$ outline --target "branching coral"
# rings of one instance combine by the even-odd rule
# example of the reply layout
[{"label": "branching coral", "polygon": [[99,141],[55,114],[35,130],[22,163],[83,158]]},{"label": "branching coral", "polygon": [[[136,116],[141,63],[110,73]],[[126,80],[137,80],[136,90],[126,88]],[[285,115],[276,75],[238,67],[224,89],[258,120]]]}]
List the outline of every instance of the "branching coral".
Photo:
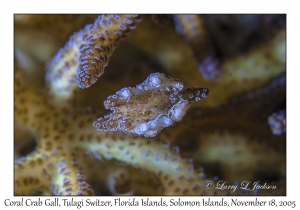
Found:
[{"label": "branching coral", "polygon": [[214,51],[211,45],[207,31],[204,26],[204,22],[199,15],[174,15],[174,19],[176,27],[176,30],[180,33],[184,34],[187,40],[193,51],[199,70],[203,75],[204,79],[216,79],[220,76],[220,71],[218,65],[219,63],[214,54]]},{"label": "branching coral", "polygon": [[[265,41],[253,46],[247,51],[225,59],[220,61],[220,67],[221,73],[218,81],[210,80],[205,80],[201,74],[199,74],[191,48],[182,41],[182,37],[174,31],[173,26],[158,27],[150,20],[144,18],[139,25],[139,30],[134,30],[128,38],[128,41],[138,48],[147,53],[162,65],[166,74],[172,77],[177,78],[187,86],[198,86],[198,84],[209,88],[213,87],[215,91],[210,91],[209,100],[204,100],[200,103],[195,103],[195,106],[205,106],[216,107],[230,98],[240,93],[248,92],[265,84],[272,79],[285,71],[286,56],[286,29],[281,27],[271,34],[268,34],[269,38]],[[232,36],[238,36],[243,35],[245,28],[252,27],[252,23],[240,25],[240,31],[227,32],[232,34]],[[216,38],[222,39],[226,38],[228,43],[228,37],[221,33],[213,34]],[[224,45],[229,52],[235,46],[232,39],[228,45]],[[238,17],[229,15],[228,17],[233,19]],[[231,28],[230,21],[226,27]],[[212,21],[211,25],[215,24]],[[141,40],[139,43],[137,40]],[[225,52],[223,55],[227,55]]]},{"label": "branching coral", "polygon": [[163,74],[157,73],[153,73],[141,84],[136,86],[136,88],[124,88],[116,93],[116,95],[110,96],[108,98],[104,103],[106,109],[111,109],[113,113],[97,120],[93,123],[96,129],[102,131],[113,131],[120,130],[134,133],[148,137],[154,137],[164,128],[172,125],[176,122],[181,121],[186,112],[191,105],[193,101],[198,101],[202,98],[206,98],[209,93],[208,88],[189,88],[185,89],[182,83]]},{"label": "branching coral", "polygon": [[[263,180],[266,177],[281,177],[285,175],[286,151],[285,135],[279,136],[272,135],[269,127],[266,122],[271,113],[281,107],[285,100],[286,95],[284,87],[286,86],[286,76],[283,74],[264,86],[249,93],[236,96],[217,108],[195,108],[189,111],[181,123],[170,128],[161,133],[160,138],[164,140],[168,139],[172,139],[171,145],[178,145],[181,149],[181,155],[186,156],[193,157],[196,165],[206,165],[208,172],[212,166],[218,169],[216,175],[226,180],[231,181],[253,180],[256,176]],[[198,135],[198,130],[202,131]]]},{"label": "branching coral", "polygon": [[[82,158],[87,152],[91,152],[95,159],[115,159],[135,166],[157,175],[163,188],[163,194],[185,194],[194,193],[198,194],[204,190],[204,180],[198,180],[198,176],[195,172],[191,163],[184,159],[181,159],[176,152],[172,151],[168,146],[154,140],[142,138],[137,138],[131,135],[120,133],[109,133],[97,132],[89,122],[96,114],[88,110],[84,112],[74,112],[50,106],[42,95],[29,90],[21,86],[18,78],[16,78],[15,95],[19,98],[15,102],[15,120],[35,131],[37,138],[41,140],[36,151],[25,159],[21,159],[16,163],[15,172],[16,194],[25,194],[36,188],[44,189],[58,195],[90,195],[92,191],[89,186],[85,183],[85,179],[80,166]],[[36,109],[28,109],[32,104],[37,104]],[[20,74],[16,72],[16,77]],[[178,179],[182,181],[177,182]]]},{"label": "branching coral", "polygon": [[[60,50],[61,56],[56,55],[47,65],[47,82],[48,90],[37,90],[28,85],[22,69],[15,63],[15,99],[14,108],[16,125],[27,129],[37,141],[37,146],[33,152],[16,160],[15,167],[15,195],[27,195],[38,189],[49,195],[204,195],[285,195],[285,149],[286,135],[273,135],[267,123],[269,116],[276,111],[285,109],[285,74],[278,75],[285,71],[285,30],[280,30],[266,43],[236,57],[220,62],[222,72],[218,81],[205,81],[193,67],[193,56],[175,45],[172,49],[165,46],[169,39],[179,41],[169,34],[176,34],[171,25],[148,29],[141,23],[129,36],[128,42],[123,42],[118,49],[122,58],[126,53],[134,57],[144,52],[146,58],[150,57],[160,61],[166,58],[164,48],[180,54],[186,62],[175,61],[172,56],[160,65],[159,71],[176,78],[188,86],[204,86],[210,88],[209,97],[199,103],[192,103],[199,96],[206,97],[208,93],[206,88],[184,88],[181,82],[173,80],[161,73],[149,74],[158,70],[147,71],[149,76],[145,82],[132,89],[127,86],[139,84],[138,79],[145,79],[144,72],[138,75],[127,70],[128,65],[113,73],[119,77],[105,74],[100,78],[101,82],[88,89],[78,92],[86,96],[85,104],[95,106],[97,110],[79,104],[69,103],[65,100],[82,100],[72,93],[77,89],[76,73],[80,66],[80,61],[87,62],[81,65],[89,71],[95,57],[82,56],[93,52],[98,53],[93,44],[106,49],[107,61],[96,70],[103,69],[107,64],[109,56],[118,64],[118,58],[111,54],[119,41],[117,35],[106,36],[105,31],[109,26],[107,16],[98,16],[94,24],[89,25],[72,36],[66,46]],[[207,189],[207,180],[217,181],[216,176],[231,183],[241,183],[243,179],[265,182],[277,186],[277,190],[256,190],[252,192],[238,189],[234,192],[227,190]],[[114,112],[95,122],[93,128],[93,121],[106,113],[101,109],[98,95],[110,95],[118,90],[121,90],[104,101],[105,108],[110,109]],[[153,52],[147,50],[148,41],[144,37],[138,40],[136,34],[146,32],[158,43],[153,46]],[[129,27],[140,20],[140,16],[123,15],[121,19]],[[185,112],[179,115],[182,121],[169,128],[162,123],[170,124],[177,120],[171,112],[179,107]],[[98,131],[94,127],[105,129],[103,125],[110,126],[110,123],[104,124],[104,120],[113,122],[114,127],[108,127],[112,130],[118,127],[121,131]],[[131,127],[123,127],[118,125],[120,119],[131,123]],[[156,123],[155,129],[143,130],[152,122]],[[165,37],[160,35],[161,30],[171,31]],[[133,52],[134,44],[141,47]],[[145,16],[144,20],[151,22],[150,17]],[[120,41],[129,30],[125,29]],[[124,19],[123,17],[132,18],[132,22]],[[137,134],[156,137],[146,138]],[[100,23],[105,19],[104,28]],[[113,29],[119,25],[111,24]],[[127,105],[131,111],[124,110]],[[147,31],[154,31],[150,35]]]},{"label": "branching coral", "polygon": [[76,81],[80,88],[86,88],[93,84],[103,73],[105,67],[107,66],[109,58],[121,40],[125,38],[131,30],[135,28],[136,23],[142,19],[137,15],[100,15],[93,24],[86,25],[84,29],[72,35],[67,43],[51,60],[46,67],[47,71],[46,80],[49,86],[50,93],[57,97],[66,97],[67,99],[71,97],[73,92],[76,88]]},{"label": "branching coral", "polygon": [[[48,105],[46,100],[39,94],[29,90],[24,87],[19,87],[20,82],[16,78],[15,95],[19,97],[15,104],[16,120],[35,131],[37,138],[41,139],[37,151],[29,156],[25,159],[19,159],[15,167],[15,181],[16,185],[15,194],[24,194],[29,192],[36,188],[58,195],[88,195],[93,193],[90,187],[85,181],[80,165],[84,163],[84,158],[87,153],[91,153],[92,158],[100,160],[113,158],[135,166],[154,174],[158,177],[163,189],[162,194],[194,194],[213,194],[222,192],[208,191],[203,188],[204,186],[203,173],[197,174],[194,170],[192,164],[188,159],[178,157],[178,149],[171,150],[168,143],[164,144],[153,140],[120,133],[103,133],[95,131],[89,122],[93,118],[96,113],[89,110],[82,112],[76,112],[55,108]],[[37,104],[36,109],[27,109],[33,104]],[[200,180],[196,177],[200,176]]]}]

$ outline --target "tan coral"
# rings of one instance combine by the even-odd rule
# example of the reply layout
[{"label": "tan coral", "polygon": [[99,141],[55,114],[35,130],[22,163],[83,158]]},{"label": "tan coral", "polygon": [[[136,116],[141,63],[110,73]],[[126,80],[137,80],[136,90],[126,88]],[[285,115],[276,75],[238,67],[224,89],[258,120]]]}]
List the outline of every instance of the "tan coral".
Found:
[{"label": "tan coral", "polygon": [[[68,39],[70,35],[84,27],[85,25],[90,23],[97,18],[97,14],[50,14],[46,15],[42,14],[14,14],[14,18],[17,30],[30,30],[34,32],[38,32],[42,34],[50,36],[55,42],[56,46],[62,46]],[[36,50],[35,48],[31,50]]]},{"label": "tan coral", "polygon": [[117,92],[116,95],[110,96],[107,99],[104,103],[106,109],[111,109],[113,113],[100,118],[93,124],[96,129],[102,131],[115,131],[120,130],[134,133],[148,137],[154,137],[164,128],[172,125],[176,122],[181,121],[186,112],[191,105],[193,101],[198,101],[202,98],[206,98],[209,93],[208,88],[189,88],[185,89],[182,83],[161,73],[153,73],[141,84],[136,86],[136,88],[124,88]]},{"label": "tan coral", "polygon": [[[166,145],[165,147],[161,142],[140,138],[137,142],[134,136],[123,134],[119,132],[97,132],[92,126],[91,121],[96,113],[88,110],[76,112],[70,111],[49,105],[47,101],[40,93],[31,90],[22,85],[21,74],[16,74],[17,78],[20,75],[15,84],[15,114],[15,120],[27,127],[34,132],[39,140],[39,144],[36,151],[29,156],[25,160],[20,159],[15,166],[15,181],[17,184],[15,190],[15,194],[25,194],[37,188],[61,195],[90,194],[92,192],[87,184],[81,186],[81,182],[85,183],[85,178],[77,179],[76,174],[81,174],[82,157],[88,152],[92,154],[94,158],[115,159],[130,164],[154,174],[158,177],[163,189],[163,194],[180,194],[199,193],[203,189],[196,183],[201,182],[203,184],[204,180],[198,180],[198,176],[193,169],[192,164],[186,160],[181,158]],[[45,176],[42,181],[36,181],[28,187],[26,179],[33,180]],[[34,104],[37,105],[35,109],[27,109]],[[176,182],[179,175],[181,182]],[[198,187],[193,190],[193,185]],[[76,153],[75,160],[72,158]],[[65,171],[70,169],[70,173]],[[71,173],[72,177],[67,177]],[[33,163],[34,168],[30,167]],[[189,176],[185,177],[186,172]],[[72,186],[68,185],[71,181]],[[66,164],[63,168],[60,166]]]},{"label": "tan coral", "polygon": [[141,19],[138,15],[100,15],[93,24],[86,25],[85,28],[72,35],[64,47],[60,49],[58,53],[53,57],[47,65],[46,70],[47,70],[46,79],[51,94],[58,98],[70,99],[77,87],[77,83],[80,88],[86,88],[93,84],[100,77],[108,63],[109,58],[121,40],[123,40]]},{"label": "tan coral", "polygon": [[[96,195],[115,195],[120,194],[142,195],[146,196],[155,195],[162,195],[162,190],[159,182],[155,175],[148,172],[127,164],[121,162],[116,160],[97,159],[93,158],[93,153],[86,153],[86,156],[82,158],[82,162],[84,162],[83,169],[85,173],[87,182],[90,183],[94,190]],[[121,174],[125,174],[124,179],[122,178]],[[129,182],[125,181],[128,180]]]},{"label": "tan coral", "polygon": [[134,195],[134,191],[132,188],[132,181],[129,173],[125,170],[120,169],[111,174],[107,182],[108,188],[112,194],[113,195]]},{"label": "tan coral", "polygon": [[207,31],[204,26],[204,22],[200,15],[189,14],[189,15],[173,15],[175,22],[177,32],[184,34],[187,40],[193,51],[194,56],[197,63],[197,67],[202,74],[205,79],[217,79],[220,75],[219,62],[215,55],[215,53],[208,35]]}]

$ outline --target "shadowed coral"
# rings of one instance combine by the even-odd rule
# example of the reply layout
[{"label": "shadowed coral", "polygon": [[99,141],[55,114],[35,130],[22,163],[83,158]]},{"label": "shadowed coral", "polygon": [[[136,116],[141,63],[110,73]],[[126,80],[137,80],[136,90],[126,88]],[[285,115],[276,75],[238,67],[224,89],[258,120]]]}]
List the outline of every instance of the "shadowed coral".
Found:
[{"label": "shadowed coral", "polygon": [[[160,61],[165,69],[165,73],[171,77],[178,78],[187,86],[197,86],[198,83],[208,88],[213,87],[215,90],[210,93],[209,100],[203,100],[202,103],[196,103],[192,106],[212,106],[216,107],[234,95],[250,91],[263,85],[272,79],[285,71],[286,57],[286,32],[285,28],[281,28],[268,39],[259,45],[251,48],[246,52],[240,52],[237,56],[227,58],[220,63],[221,74],[218,80],[205,80],[197,69],[192,51],[190,47],[182,42],[182,38],[179,34],[174,33],[174,29],[170,26],[162,27],[157,27],[150,18],[148,19],[145,17],[139,25],[139,30],[133,30],[127,40],[134,44],[140,49],[146,52],[151,56]],[[155,34],[151,32],[155,30]],[[217,35],[222,37],[222,34]],[[137,40],[141,40],[139,43]]]},{"label": "shadowed coral", "polygon": [[[14,14],[14,18],[17,30],[31,30],[34,32],[39,32],[51,36],[54,41],[55,39],[55,45],[61,46],[67,41],[70,35],[79,30],[87,24],[91,23],[98,16],[94,14],[83,15],[81,14],[49,14],[45,15],[39,14]],[[35,50],[40,48],[30,49]]]},{"label": "shadowed coral", "polygon": [[185,35],[186,38],[193,51],[197,64],[199,70],[202,74],[205,79],[216,79],[220,76],[220,71],[218,66],[219,62],[216,58],[206,30],[204,26],[204,23],[202,19],[199,15],[195,15],[189,14],[191,15],[174,15],[174,20],[177,32]]},{"label": "shadowed coral", "polygon": [[151,15],[151,19],[157,24],[160,26],[164,26],[170,23],[171,19],[171,15],[156,14],[152,14],[154,15]]},{"label": "shadowed coral", "polygon": [[[14,35],[14,45],[17,50],[23,52],[23,55],[30,56],[34,59],[42,63],[43,65],[35,71],[43,72],[39,70],[44,68],[44,64],[46,62],[63,46],[68,39],[74,32],[79,30],[87,24],[92,23],[97,17],[97,15],[93,15],[57,14],[40,15],[38,14],[15,14],[14,17],[15,24]],[[28,67],[28,71],[33,71],[32,67]],[[18,59],[20,63],[21,65],[20,59]]]},{"label": "shadowed coral", "polygon": [[58,53],[48,62],[46,69],[47,70],[46,79],[50,93],[56,97],[69,98],[72,96],[73,92],[77,87],[76,82],[80,88],[86,88],[93,84],[103,73],[105,67],[107,66],[109,58],[112,54],[114,50],[118,45],[120,41],[124,39],[132,29],[134,29],[137,22],[141,21],[141,18],[137,15],[100,15],[93,24],[86,25],[85,28],[72,35],[64,47],[60,49]]},{"label": "shadowed coral", "polygon": [[272,114],[268,119],[268,123],[270,126],[273,134],[277,135],[281,135],[286,132],[286,112],[287,111],[283,110]]},{"label": "shadowed coral", "polygon": [[[266,123],[268,118],[273,112],[273,110],[278,110],[285,101],[286,95],[285,91],[286,81],[286,75],[282,74],[274,79],[269,83],[248,93],[241,94],[232,98],[217,108],[197,108],[193,107],[189,109],[185,117],[181,122],[174,126],[165,130],[158,137],[164,140],[170,140],[171,144],[179,146],[181,155],[187,157],[193,157],[195,166],[199,165],[202,166],[206,165],[205,169],[211,170],[213,164],[218,165],[217,173],[213,174],[224,180],[231,181],[255,180],[257,176],[271,176],[275,179],[285,176],[286,166],[286,135],[276,136],[271,133],[270,128]],[[205,173],[212,174],[205,170]]]},{"label": "shadowed coral", "polygon": [[110,191],[113,195],[133,195],[134,193],[134,192],[131,185],[132,180],[131,182],[130,174],[126,171],[121,169],[116,171],[112,174],[110,176],[107,183]]},{"label": "shadowed coral", "polygon": [[[229,100],[220,107],[220,110],[213,114],[209,111],[205,116],[213,121],[214,116],[222,115],[223,120],[230,119],[230,124],[220,125],[215,124],[213,127],[224,127],[244,134],[255,141],[266,145],[270,148],[272,148],[281,153],[285,154],[286,150],[286,135],[276,136],[272,135],[269,127],[267,123],[269,117],[275,110],[279,110],[285,107],[286,99],[286,75],[284,72],[265,85],[250,92],[237,95]],[[217,120],[220,124],[222,119]],[[225,112],[227,114],[221,114]]]},{"label": "shadowed coral", "polygon": [[141,84],[136,86],[136,88],[124,88],[117,92],[116,95],[110,96],[107,99],[104,103],[106,109],[111,109],[113,113],[100,118],[93,124],[96,129],[102,131],[115,131],[120,130],[134,133],[148,137],[154,137],[164,128],[172,125],[176,122],[181,121],[186,112],[191,105],[193,101],[198,101],[202,98],[206,98],[209,93],[208,88],[189,88],[185,89],[182,83],[161,73],[153,73]]},{"label": "shadowed coral", "polygon": [[112,160],[102,159],[101,158],[95,159],[93,153],[87,152],[84,158],[84,162],[83,169],[85,173],[87,182],[91,184],[93,188],[96,195],[115,195],[119,194],[134,195],[157,195],[162,194],[162,189],[160,183],[155,175],[150,172],[144,171],[116,160]]}]

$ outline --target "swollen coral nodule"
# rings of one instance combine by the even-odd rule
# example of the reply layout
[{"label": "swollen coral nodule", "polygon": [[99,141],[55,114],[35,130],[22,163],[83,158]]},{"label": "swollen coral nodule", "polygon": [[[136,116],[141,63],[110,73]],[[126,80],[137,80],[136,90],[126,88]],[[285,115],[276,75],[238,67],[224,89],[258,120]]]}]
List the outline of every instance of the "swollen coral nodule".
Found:
[{"label": "swollen coral nodule", "polygon": [[114,95],[108,97],[104,104],[105,108],[113,111],[113,113],[100,118],[92,124],[97,130],[104,131],[115,131],[119,130],[133,133],[147,137],[155,137],[163,128],[171,126],[176,122],[181,121],[186,112],[193,102],[207,97],[209,93],[208,88],[185,88],[181,82],[177,80],[160,73],[153,73],[141,84],[134,87],[123,88]]}]

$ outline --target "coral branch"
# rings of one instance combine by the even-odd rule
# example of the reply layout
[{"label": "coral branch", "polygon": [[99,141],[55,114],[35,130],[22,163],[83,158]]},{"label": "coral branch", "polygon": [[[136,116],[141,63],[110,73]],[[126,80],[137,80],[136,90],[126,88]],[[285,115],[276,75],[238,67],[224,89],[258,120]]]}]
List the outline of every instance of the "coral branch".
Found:
[{"label": "coral branch", "polygon": [[283,110],[272,114],[268,119],[268,123],[270,126],[273,134],[277,135],[281,135],[286,132],[286,112],[287,111]]},{"label": "coral branch", "polygon": [[136,86],[136,88],[124,88],[117,92],[116,95],[110,96],[107,99],[104,103],[106,109],[111,109],[113,113],[97,120],[93,124],[96,129],[102,131],[113,131],[120,130],[134,133],[148,137],[154,137],[164,128],[172,125],[176,122],[181,121],[186,112],[191,105],[192,101],[198,101],[202,98],[206,98],[209,93],[208,88],[189,88],[185,89],[182,83],[161,73],[153,73],[141,84]]},{"label": "coral branch", "polygon": [[278,136],[270,135],[270,129],[266,122],[268,121],[268,117],[276,110],[280,110],[285,105],[286,97],[286,93],[285,89],[286,85],[286,74],[281,74],[265,85],[259,88],[257,88],[248,93],[241,94],[233,97],[216,109],[201,109],[201,117],[206,126],[200,130],[205,130],[205,131],[218,128],[225,128],[228,130],[236,130],[241,133],[250,137],[258,136],[260,137],[256,140],[261,143],[263,142],[267,145],[281,152],[285,153],[286,149],[285,140],[285,136]]},{"label": "coral branch", "polygon": [[224,77],[224,82],[233,83],[238,84],[236,83],[242,82],[242,84],[248,83],[258,79],[255,78],[266,79],[269,75],[276,76],[285,71],[286,56],[286,32],[283,28],[282,30],[278,31],[274,37],[267,42],[251,50],[245,54],[240,55],[231,59],[224,61],[221,68],[226,74],[231,74],[230,77]]},{"label": "coral branch", "polygon": [[[203,176],[198,175],[193,169],[192,164],[185,159],[180,158],[180,156],[173,151],[168,146],[168,144],[163,144],[160,142],[143,138],[133,139],[132,136],[120,133],[107,133],[108,138],[101,138],[101,144],[94,144],[86,145],[86,149],[107,159],[114,158],[118,160],[129,164],[154,174],[158,177],[163,190],[162,194],[165,195],[199,194],[204,188],[204,183]],[[103,132],[97,135],[105,135]],[[113,141],[110,139],[116,139]]]},{"label": "coral branch", "polygon": [[[146,171],[151,174],[154,174],[158,179],[162,188],[161,195],[241,195],[252,195],[239,190],[233,193],[229,190],[208,190],[206,187],[206,181],[211,179],[206,178],[203,172],[199,172],[195,170],[191,159],[182,158],[180,156],[178,147],[171,148],[168,142],[163,143],[154,139],[148,139],[141,137],[134,139],[132,135],[129,135],[118,132],[111,132],[105,133],[101,132],[96,135],[99,136],[100,142],[96,140],[97,138],[91,140],[89,144],[83,142],[82,147],[91,152],[95,157],[99,156],[105,159],[115,159]],[[277,194],[276,190],[267,192],[273,194]],[[260,193],[264,193],[264,191],[257,191]]]},{"label": "coral branch", "polygon": [[52,106],[45,103],[46,98],[40,97],[42,91],[36,91],[30,90],[26,87],[26,83],[25,83],[23,74],[21,70],[17,69],[15,72],[14,95],[14,118],[16,123],[27,128],[33,133],[37,134],[39,124],[36,122],[41,119],[41,117],[45,115],[46,110]]},{"label": "coral branch", "polygon": [[134,29],[137,22],[141,21],[141,18],[137,15],[100,15],[93,24],[86,25],[85,28],[72,35],[66,44],[51,60],[47,65],[46,69],[47,71],[46,78],[49,88],[50,93],[57,97],[70,98],[73,92],[76,88],[76,81],[80,88],[86,88],[93,84],[103,73],[105,67],[107,66],[109,58],[112,54],[114,50],[118,45],[120,41],[124,39],[132,29]]},{"label": "coral branch", "polygon": [[234,97],[222,105],[216,108],[190,108],[182,122],[172,127],[167,129],[159,135],[159,139],[171,141],[171,145],[175,145],[179,146],[182,156],[194,158],[195,166],[199,165],[203,166],[207,175],[217,176],[225,180],[233,182],[238,181],[259,179],[256,177],[267,177],[275,180],[279,177],[284,177],[286,169],[286,139],[285,135],[278,136],[271,134],[270,128],[267,124],[268,117],[276,110],[281,109],[285,104],[285,97],[286,75],[284,74],[271,81],[266,85],[247,93]]},{"label": "coral branch", "polygon": [[147,196],[154,195],[161,195],[161,189],[160,184],[158,180],[154,175],[135,167],[131,165],[125,164],[119,161],[115,160],[107,160],[103,158],[99,158],[100,156],[95,153],[91,152],[87,152],[85,157],[79,160],[82,164],[82,166],[87,178],[87,182],[91,184],[94,190],[96,195],[143,195]]},{"label": "coral branch", "polygon": [[107,180],[108,188],[113,195],[133,195],[134,193],[134,192],[131,185],[131,179],[130,175],[127,171],[120,169],[110,175],[108,181]]},{"label": "coral branch", "polygon": [[[195,67],[194,60],[189,47],[181,43],[181,37],[174,35],[174,31],[166,27],[157,29],[150,19],[144,18],[139,27],[142,31],[141,33],[137,30],[132,33],[128,40],[161,62],[164,66],[166,74],[175,78],[178,77],[185,85],[194,86],[201,83],[204,86],[213,88],[215,90],[210,93],[209,100],[205,100],[201,103],[195,103],[195,106],[217,106],[229,99],[237,94],[248,92],[265,84],[272,79],[285,71],[286,56],[286,32],[284,28],[276,32],[270,39],[258,46],[252,47],[250,51],[239,53],[237,56],[228,58],[220,63],[220,68],[222,72],[218,81],[209,81],[205,80]],[[151,32],[155,30],[155,34]]]},{"label": "coral branch", "polygon": [[[45,15],[39,14],[34,14],[30,15],[26,14],[14,14],[14,18],[17,29],[27,29],[34,31],[38,31],[46,35],[50,35],[51,38],[55,41],[55,45],[62,46],[66,42],[70,35],[84,27],[86,24],[91,23],[98,16],[94,14],[83,15],[73,14],[49,14]],[[36,50],[35,48],[30,50]]]},{"label": "coral branch", "polygon": [[216,79],[220,76],[220,71],[218,67],[219,62],[215,57],[213,50],[202,19],[199,15],[174,15],[174,19],[176,27],[177,32],[185,35],[186,38],[193,51],[197,64],[199,70],[202,74],[205,79]]},{"label": "coral branch", "polygon": [[42,190],[46,192],[51,193],[51,187],[53,180],[53,175],[56,169],[52,158],[50,158],[47,154],[36,151],[35,153],[29,155],[25,158],[21,158],[16,161],[15,166],[15,174],[14,179],[15,185],[15,189],[14,191],[15,195],[25,195],[37,189]]},{"label": "coral branch", "polygon": [[94,193],[92,189],[89,184],[85,181],[85,176],[83,172],[75,158],[76,157],[72,157],[72,159],[62,159],[57,165],[57,173],[56,178],[53,182],[53,189],[54,195],[80,195],[84,196],[89,195],[94,195]]},{"label": "coral branch", "polygon": [[80,88],[86,88],[95,83],[98,78],[103,74],[104,68],[108,63],[108,59],[120,41],[126,37],[131,30],[135,28],[136,23],[141,21],[141,18],[137,15],[100,15],[93,25],[90,25],[85,28],[84,40],[88,42],[80,47],[80,60],[79,67],[76,78],[77,83]]}]

